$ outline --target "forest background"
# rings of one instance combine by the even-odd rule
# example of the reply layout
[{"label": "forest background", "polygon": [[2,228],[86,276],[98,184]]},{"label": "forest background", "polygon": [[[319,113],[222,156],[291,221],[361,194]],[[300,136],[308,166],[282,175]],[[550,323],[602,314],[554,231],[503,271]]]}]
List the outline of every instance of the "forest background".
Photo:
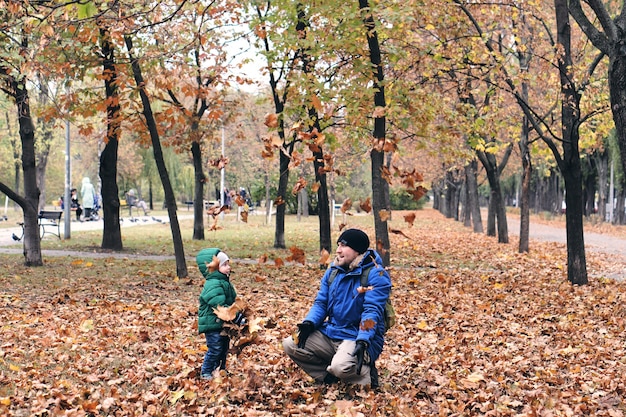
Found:
[{"label": "forest background", "polygon": [[[620,9],[611,4],[569,2],[489,5],[454,1],[443,11],[434,3],[379,4],[363,0],[345,5],[279,2],[260,3],[183,1],[128,4],[121,2],[4,2],[2,74],[6,96],[6,152],[2,162],[15,168],[1,179],[0,189],[23,209],[25,264],[41,265],[36,214],[47,202],[48,159],[52,155],[58,179],[59,143],[64,122],[67,134],[74,125],[79,137],[68,160],[74,164],[74,176],[99,176],[104,218],[102,249],[122,250],[119,216],[120,197],[132,185],[152,200],[163,192],[163,206],[168,210],[179,277],[188,275],[175,202],[194,200],[194,239],[204,240],[204,203],[217,189],[211,167],[223,168],[232,162],[217,144],[229,125],[229,151],[239,164],[228,167],[229,183],[254,193],[256,202],[276,203],[275,247],[284,247],[284,219],[290,194],[308,198],[299,207],[311,208],[320,218],[320,252],[331,250],[330,201],[340,198],[346,207],[373,213],[377,248],[389,264],[389,211],[421,198],[430,187],[435,207],[482,232],[478,186],[482,180],[488,185],[487,233],[507,244],[506,202],[519,204],[521,215],[520,253],[528,250],[528,210],[565,211],[568,240],[568,279],[575,284],[587,283],[582,217],[598,212],[600,221],[620,221],[624,215],[623,157],[621,77],[620,38],[616,26]],[[234,48],[242,42],[265,63],[259,68],[269,87],[250,94],[237,87],[254,83],[233,69],[244,65]],[[369,178],[351,167],[363,167],[370,159]],[[78,179],[70,178],[65,185],[64,194]],[[59,181],[50,186],[56,201]],[[20,162],[24,187],[20,190]],[[233,139],[245,146],[232,146]]]}]

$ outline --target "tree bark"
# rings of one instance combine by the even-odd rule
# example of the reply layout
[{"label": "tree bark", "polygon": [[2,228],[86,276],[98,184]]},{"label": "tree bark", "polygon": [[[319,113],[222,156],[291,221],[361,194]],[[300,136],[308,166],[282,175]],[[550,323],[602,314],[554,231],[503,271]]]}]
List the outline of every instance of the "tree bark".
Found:
[{"label": "tree bark", "polygon": [[193,240],[205,240],[204,227],[204,185],[206,181],[206,178],[203,172],[202,161],[202,156],[200,144],[197,140],[193,140],[191,147],[191,151],[194,169],[194,207]]},{"label": "tree bark", "polygon": [[563,157],[560,161],[559,166],[565,181],[566,221],[568,264],[568,279],[571,283],[580,285],[588,283],[583,231],[582,180],[579,146],[579,134],[580,112],[579,107],[580,97],[577,89],[573,82],[574,78],[570,72],[572,65],[571,42],[571,31],[567,0],[555,0],[555,8],[557,28],[557,42],[563,48],[563,52],[558,61],[560,77],[562,101],[562,129]]},{"label": "tree bark", "polygon": [[477,175],[477,160],[473,159],[465,168],[466,178],[466,185],[468,192],[469,201],[468,202],[473,224],[473,231],[476,233],[483,233],[482,215],[480,209],[478,190]]},{"label": "tree bark", "polygon": [[103,233],[101,248],[117,251],[123,250],[120,222],[120,211],[119,190],[117,182],[117,169],[119,140],[121,132],[120,108],[117,81],[117,70],[115,60],[115,51],[107,28],[100,28],[101,49],[103,61],[103,74],[107,106],[107,131],[104,148],[100,156],[99,175],[103,185],[101,190],[103,215]]},{"label": "tree bark", "polygon": [[[382,175],[384,164],[384,151],[380,150],[385,142],[386,134],[386,117],[382,115],[374,118],[373,136],[378,144],[370,151],[372,184],[372,205],[374,217],[376,240],[375,247],[383,259],[383,264],[388,267],[390,263],[390,245],[388,225],[387,220],[383,221],[380,214],[381,210],[390,211],[389,185]],[[365,27],[373,73],[374,107],[386,108],[383,68],[379,42],[375,23],[368,0],[359,0],[359,5]]]},{"label": "tree bark", "polygon": [[152,143],[155,160],[164,191],[165,197],[165,201],[169,217],[176,262],[177,277],[185,279],[188,275],[181,232],[177,216],[177,207],[174,193],[164,160],[158,130],[151,107],[150,100],[145,89],[145,83],[138,60],[132,54],[133,45],[130,36],[126,35],[125,41],[128,51],[134,78],[136,82],[142,102],[143,108],[143,112],[149,131]]}]

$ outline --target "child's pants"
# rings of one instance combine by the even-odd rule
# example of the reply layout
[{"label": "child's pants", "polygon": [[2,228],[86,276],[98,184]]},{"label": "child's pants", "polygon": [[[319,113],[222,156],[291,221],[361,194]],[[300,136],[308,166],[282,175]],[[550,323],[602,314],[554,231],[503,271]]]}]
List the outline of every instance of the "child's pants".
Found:
[{"label": "child's pants", "polygon": [[201,370],[201,376],[206,377],[210,377],[213,372],[218,368],[225,369],[228,350],[230,341],[228,337],[220,335],[220,331],[214,331],[205,333],[206,343],[208,349],[205,355]]}]

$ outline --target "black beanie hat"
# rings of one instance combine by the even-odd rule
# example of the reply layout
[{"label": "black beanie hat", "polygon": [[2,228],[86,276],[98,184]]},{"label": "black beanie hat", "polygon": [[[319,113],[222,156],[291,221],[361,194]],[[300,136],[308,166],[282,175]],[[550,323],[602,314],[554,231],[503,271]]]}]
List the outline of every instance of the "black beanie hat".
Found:
[{"label": "black beanie hat", "polygon": [[368,250],[370,242],[367,234],[362,231],[358,229],[347,229],[340,235],[337,242],[348,246],[353,249],[360,254],[362,254]]}]

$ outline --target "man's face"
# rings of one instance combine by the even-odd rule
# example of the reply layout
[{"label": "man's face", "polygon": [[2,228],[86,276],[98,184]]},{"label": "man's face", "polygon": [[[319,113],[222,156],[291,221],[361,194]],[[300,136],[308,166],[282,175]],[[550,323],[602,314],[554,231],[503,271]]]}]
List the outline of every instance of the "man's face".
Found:
[{"label": "man's face", "polygon": [[351,264],[351,262],[359,256],[359,253],[350,247],[343,244],[343,243],[339,242],[336,252],[335,265],[340,266],[345,268]]}]

